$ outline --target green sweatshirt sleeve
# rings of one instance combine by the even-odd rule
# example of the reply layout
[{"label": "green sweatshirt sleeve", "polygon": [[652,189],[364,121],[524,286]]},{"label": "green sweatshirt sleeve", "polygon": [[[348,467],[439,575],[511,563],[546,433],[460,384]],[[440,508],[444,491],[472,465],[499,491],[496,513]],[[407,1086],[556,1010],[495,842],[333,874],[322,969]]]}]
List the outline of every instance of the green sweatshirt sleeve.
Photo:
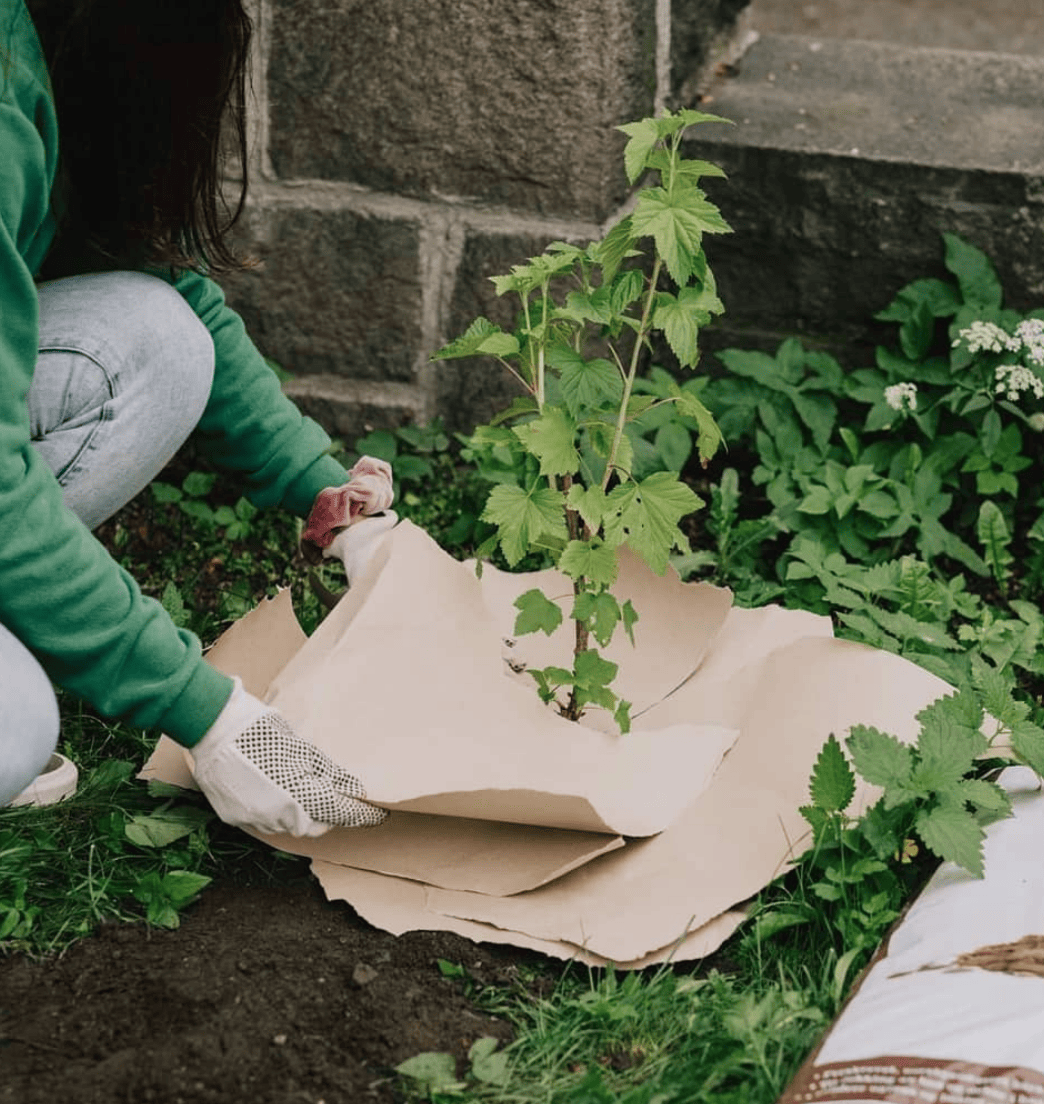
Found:
[{"label": "green sweatshirt sleeve", "polygon": [[[57,134],[53,101],[37,38],[20,0],[0,0],[0,622],[32,650],[54,681],[88,701],[104,715],[166,732],[187,747],[196,743],[218,715],[231,691],[231,680],[204,662],[198,639],[175,626],[160,604],[146,596],[64,503],[59,485],[32,445],[26,399],[36,362],[38,343],[38,299],[34,278],[54,234],[49,209],[57,152]],[[257,503],[280,503],[303,514],[321,487],[344,481],[344,470],[323,452],[328,442],[320,427],[302,417],[280,391],[277,379],[250,343],[237,316],[227,308],[217,286],[200,276],[181,276],[174,284],[213,334],[217,358],[214,388],[200,431],[213,458],[244,476]]]},{"label": "green sweatshirt sleeve", "polygon": [[241,317],[227,305],[219,285],[207,277],[191,272],[165,277],[176,288],[210,332],[215,348],[215,377],[211,395],[195,436],[206,456],[221,468],[238,473],[245,483],[249,497],[259,507],[279,505],[300,516],[307,516],[316,495],[324,488],[343,484],[348,478],[344,468],[328,454],[331,439],[315,421],[304,416],[283,393],[278,379],[246,333]]}]

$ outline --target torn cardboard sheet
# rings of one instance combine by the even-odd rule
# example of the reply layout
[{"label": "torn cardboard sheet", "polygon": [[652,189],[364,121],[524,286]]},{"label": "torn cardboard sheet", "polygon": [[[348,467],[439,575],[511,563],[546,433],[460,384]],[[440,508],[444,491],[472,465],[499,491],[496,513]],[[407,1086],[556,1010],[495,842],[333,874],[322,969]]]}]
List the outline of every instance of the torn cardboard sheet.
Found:
[{"label": "torn cardboard sheet", "polygon": [[[632,598],[640,616],[634,653],[626,642],[615,643],[622,673],[616,685],[641,713],[628,737],[560,719],[501,658],[514,621],[513,598],[535,585],[567,595],[568,583],[550,573],[511,575],[458,563],[407,521],[390,532],[367,572],[306,643],[284,595],[260,606],[224,635],[207,657],[283,712],[297,730],[363,780],[369,799],[394,811],[379,829],[332,832],[318,840],[273,840],[277,845],[309,856],[329,895],[344,898],[373,923],[396,930],[445,928],[595,962],[633,963],[703,956],[739,924],[739,906],[771,881],[802,848],[806,825],[796,810],[807,800],[808,773],[826,737],[856,724],[870,724],[908,740],[916,735],[915,713],[950,689],[931,674],[895,656],[832,638],[829,619],[777,608],[735,610],[727,590],[655,576],[636,559],[621,556],[618,595]],[[561,662],[569,625],[553,637],[528,636],[507,649],[514,666]],[[146,770],[155,776],[186,782],[185,754],[164,739]]]},{"label": "torn cardboard sheet", "polygon": [[988,1101],[992,1104],[1044,1103],[1044,979],[1039,968],[1040,935],[1044,932],[1044,870],[1040,862],[1040,842],[1044,834],[1044,799],[1038,778],[1027,767],[1005,770],[1000,781],[1013,800],[1014,816],[986,828],[985,878],[977,879],[951,862],[942,864],[897,927],[818,1048],[781,1098],[781,1103],[909,1100],[913,1104],[942,1104],[949,1101]]}]

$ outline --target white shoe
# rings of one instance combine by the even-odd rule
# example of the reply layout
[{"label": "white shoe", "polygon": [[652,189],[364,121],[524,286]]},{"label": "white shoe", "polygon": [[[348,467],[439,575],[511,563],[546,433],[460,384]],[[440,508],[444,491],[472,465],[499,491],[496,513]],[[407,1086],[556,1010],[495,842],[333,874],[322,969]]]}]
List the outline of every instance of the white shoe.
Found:
[{"label": "white shoe", "polygon": [[37,805],[41,806],[54,804],[74,793],[78,782],[78,771],[76,765],[68,758],[58,753],[53,753],[44,770],[33,782],[10,801],[9,806]]}]

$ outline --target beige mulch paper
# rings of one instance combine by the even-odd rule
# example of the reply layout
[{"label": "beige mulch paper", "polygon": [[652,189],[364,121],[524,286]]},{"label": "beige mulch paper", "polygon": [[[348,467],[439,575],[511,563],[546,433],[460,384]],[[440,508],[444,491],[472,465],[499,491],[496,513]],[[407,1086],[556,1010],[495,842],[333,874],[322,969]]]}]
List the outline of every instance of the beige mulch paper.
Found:
[{"label": "beige mulch paper", "polygon": [[[450,930],[481,940],[535,948],[551,955],[630,967],[709,954],[743,921],[742,904],[780,874],[805,844],[806,825],[800,815],[813,762],[827,736],[867,723],[909,741],[917,735],[916,712],[951,689],[938,678],[893,655],[833,638],[829,618],[772,606],[750,611],[734,607],[729,590],[657,576],[625,550],[614,594],[637,607],[634,649],[621,631],[603,654],[622,668],[613,688],[632,703],[633,732],[621,737],[605,712],[592,707],[580,723],[568,722],[539,700],[526,667],[569,664],[573,626],[513,639],[514,598],[534,586],[566,601],[572,584],[554,572],[511,574],[455,561],[413,524],[403,521],[388,534],[365,574],[309,639],[299,628],[286,590],[230,627],[207,656],[284,714],[295,728],[363,781],[369,800],[392,811],[385,824],[373,829],[335,829],[318,840],[266,837],[274,846],[308,856],[329,897],[347,900],[368,921],[389,931]],[[143,773],[178,784],[192,785],[188,754],[163,737]]]}]

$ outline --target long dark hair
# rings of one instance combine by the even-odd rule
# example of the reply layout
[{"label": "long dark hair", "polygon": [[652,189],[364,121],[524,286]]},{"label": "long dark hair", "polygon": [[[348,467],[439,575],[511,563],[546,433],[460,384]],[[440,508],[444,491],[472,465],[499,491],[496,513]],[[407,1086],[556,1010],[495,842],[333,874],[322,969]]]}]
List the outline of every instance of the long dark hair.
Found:
[{"label": "long dark hair", "polygon": [[[247,186],[246,79],[251,24],[240,0],[26,0],[51,72],[59,124],[59,179],[54,198],[59,222],[59,251],[74,256],[89,251],[117,264],[153,264],[215,272],[243,266],[229,240],[229,232],[243,208]],[[240,158],[238,196],[230,203],[222,185],[224,165],[231,153]]]}]

